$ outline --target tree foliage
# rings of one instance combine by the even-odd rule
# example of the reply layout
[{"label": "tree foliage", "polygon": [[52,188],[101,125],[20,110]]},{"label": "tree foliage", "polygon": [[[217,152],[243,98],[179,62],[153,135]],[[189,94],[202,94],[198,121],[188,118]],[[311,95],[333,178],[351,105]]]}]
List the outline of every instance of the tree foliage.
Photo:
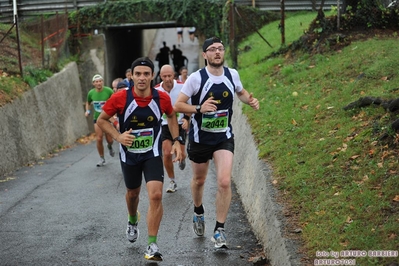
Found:
[{"label": "tree foliage", "polygon": [[222,31],[221,27],[224,9],[224,2],[219,0],[204,0],[200,1],[180,0],[158,0],[136,1],[128,1],[109,1],[93,6],[83,8],[70,14],[70,23],[73,25],[79,25],[81,31],[88,31],[94,27],[105,27],[108,25],[112,25],[124,23],[140,23],[151,22],[176,21],[176,25],[189,26],[194,26],[203,34],[207,36],[220,35]]},{"label": "tree foliage", "polygon": [[381,1],[371,0],[359,0],[355,1],[353,0],[349,2],[353,5],[348,5],[345,13],[343,17],[343,25],[344,29],[365,28],[391,29],[395,29],[399,28],[399,14],[397,6],[393,8],[389,8],[385,7]]},{"label": "tree foliage", "polygon": [[[107,25],[113,25],[127,23],[140,23],[170,21],[175,21],[177,26],[195,26],[198,32],[206,37],[213,36],[220,36],[227,41],[228,29],[229,25],[228,20],[231,0],[203,0],[199,1],[191,0],[159,0],[131,1],[124,0],[122,1],[109,1],[93,6],[83,8],[70,14],[69,19],[71,25],[75,25],[74,30],[79,30],[81,33],[90,32],[93,27],[107,27]],[[245,33],[248,34],[261,27],[270,21],[276,19],[276,14],[274,13],[263,11],[250,7],[242,7],[241,5],[240,9],[254,24],[244,29]]]}]

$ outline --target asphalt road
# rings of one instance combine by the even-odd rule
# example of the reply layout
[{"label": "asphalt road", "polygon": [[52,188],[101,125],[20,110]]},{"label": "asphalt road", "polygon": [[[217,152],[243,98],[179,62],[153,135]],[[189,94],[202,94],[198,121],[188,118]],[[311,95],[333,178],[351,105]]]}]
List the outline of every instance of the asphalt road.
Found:
[{"label": "asphalt road", "polygon": [[[192,230],[193,205],[190,192],[191,170],[189,160],[185,170],[181,171],[175,165],[178,187],[177,193],[164,193],[163,197],[164,214],[158,236],[158,244],[165,261],[158,263],[150,263],[143,258],[147,243],[146,215],[148,206],[147,201],[147,192],[144,185],[141,193],[139,208],[141,219],[139,223],[140,237],[136,244],[128,242],[125,235],[127,220],[127,213],[125,201],[125,188],[118,157],[106,157],[107,164],[103,167],[95,167],[99,159],[94,142],[84,145],[78,144],[57,154],[53,157],[38,162],[32,166],[23,168],[12,174],[0,178],[0,265],[228,265],[253,265],[248,259],[259,254],[263,250],[251,230],[238,196],[234,189],[232,202],[228,218],[225,224],[229,250],[215,250],[211,240],[213,228],[215,224],[215,203],[216,187],[214,169],[212,164],[206,183],[204,198],[206,228],[205,237],[197,237]],[[184,42],[180,48],[189,60],[189,74],[198,69],[198,40],[190,41],[185,27],[184,32]],[[164,40],[172,50],[172,45],[177,43],[176,28],[157,30],[150,57],[155,56]],[[165,173],[164,192],[169,182]],[[117,143],[113,146],[117,151]]]},{"label": "asphalt road", "polygon": [[[158,237],[158,243],[165,260],[159,263],[150,263],[144,259],[144,253],[147,243],[147,230],[145,220],[148,206],[146,189],[144,185],[140,198],[139,210],[142,218],[139,223],[140,237],[136,244],[128,242],[125,235],[127,220],[127,214],[124,196],[125,189],[118,158],[106,156],[107,164],[103,167],[96,167],[98,157],[94,141],[87,144],[76,144],[72,147],[58,153],[54,157],[42,160],[31,166],[23,168],[0,179],[0,265],[251,265],[249,258],[261,250],[246,218],[238,196],[234,190],[232,205],[226,224],[226,229],[230,250],[215,250],[210,240],[215,222],[215,197],[216,189],[214,172],[210,171],[206,184],[204,202],[207,228],[204,237],[197,237],[192,230],[193,206],[190,191],[191,168],[189,162],[183,172],[176,167],[178,189],[176,193],[164,193],[163,197],[164,213]],[[164,182],[164,192],[169,183]]]}]

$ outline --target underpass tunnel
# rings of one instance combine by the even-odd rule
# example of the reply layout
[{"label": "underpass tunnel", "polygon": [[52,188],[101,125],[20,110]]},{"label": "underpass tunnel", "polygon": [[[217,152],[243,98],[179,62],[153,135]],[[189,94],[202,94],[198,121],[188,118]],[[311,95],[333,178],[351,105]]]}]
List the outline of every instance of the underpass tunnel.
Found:
[{"label": "underpass tunnel", "polygon": [[146,56],[143,52],[143,44],[142,39],[143,29],[131,28],[112,28],[104,31],[106,40],[106,68],[105,79],[107,82],[106,86],[111,86],[112,80],[118,77],[125,78],[125,73],[126,69],[130,68],[133,61],[137,58],[141,56]]},{"label": "underpass tunnel", "polygon": [[106,86],[111,86],[112,80],[118,77],[125,78],[125,71],[130,68],[133,61],[139,57],[145,56],[149,56],[156,66],[158,63],[154,61],[155,57],[151,52],[155,35],[158,30],[177,27],[176,23],[173,21],[165,21],[163,22],[114,25],[109,25],[103,29],[106,45],[105,76]]}]

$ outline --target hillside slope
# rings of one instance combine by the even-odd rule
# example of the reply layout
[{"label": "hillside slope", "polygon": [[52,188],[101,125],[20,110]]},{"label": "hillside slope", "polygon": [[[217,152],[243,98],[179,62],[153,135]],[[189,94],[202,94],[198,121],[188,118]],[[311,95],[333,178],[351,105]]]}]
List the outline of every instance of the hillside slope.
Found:
[{"label": "hillside slope", "polygon": [[[261,101],[260,111],[256,112],[244,105],[244,112],[249,118],[253,134],[258,144],[260,157],[273,166],[273,184],[279,191],[278,200],[285,206],[284,215],[287,221],[286,235],[302,243],[301,251],[305,256],[304,265],[312,265],[315,259],[332,258],[332,251],[339,252],[347,250],[365,250],[367,255],[362,257],[347,256],[359,265],[386,265],[398,261],[397,257],[388,257],[366,252],[376,250],[399,250],[398,234],[399,230],[399,162],[399,134],[392,129],[392,122],[398,119],[398,110],[389,110],[381,102],[392,102],[399,99],[399,78],[397,71],[399,64],[395,56],[399,51],[397,29],[377,30],[367,28],[323,34],[323,39],[314,38],[316,28],[308,26],[317,15],[317,13],[293,15],[286,19],[286,49],[279,49],[281,38],[277,23],[271,23],[259,31],[275,48],[269,48],[258,35],[253,35],[240,43],[239,72],[245,88]],[[352,103],[358,102],[359,98],[374,99],[367,105],[355,104],[353,108],[344,108]],[[304,28],[307,34],[297,31]]]}]

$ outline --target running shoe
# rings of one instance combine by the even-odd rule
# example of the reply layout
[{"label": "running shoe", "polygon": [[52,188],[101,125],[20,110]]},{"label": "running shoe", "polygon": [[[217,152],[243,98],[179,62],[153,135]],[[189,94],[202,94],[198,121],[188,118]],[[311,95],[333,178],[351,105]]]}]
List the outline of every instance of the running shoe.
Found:
[{"label": "running shoe", "polygon": [[111,157],[114,157],[115,155],[115,151],[114,151],[112,146],[110,145],[108,145],[109,153]]},{"label": "running shoe", "polygon": [[105,159],[101,159],[96,165],[97,167],[101,167],[101,166],[105,165]]},{"label": "running shoe", "polygon": [[205,231],[205,227],[204,214],[199,215],[194,212],[193,221],[193,227],[194,231],[197,236],[203,236]]},{"label": "running shoe", "polygon": [[177,189],[177,185],[174,181],[170,181],[170,183],[166,191],[168,193],[174,193]]},{"label": "running shoe", "polygon": [[147,248],[146,252],[145,253],[145,259],[149,260],[162,261],[163,259],[162,255],[159,251],[159,248],[156,243],[151,243]]},{"label": "running shoe", "polygon": [[186,165],[185,159],[183,159],[183,160],[179,162],[179,166],[180,170],[184,170]]},{"label": "running shoe", "polygon": [[137,217],[137,222],[134,224],[130,223],[130,221],[128,221],[128,223],[126,233],[127,239],[132,243],[136,242],[139,236],[138,223],[140,219],[140,214],[137,210],[138,219]]},{"label": "running shoe", "polygon": [[220,248],[228,248],[227,246],[226,237],[225,233],[224,228],[218,228],[214,233],[214,234],[211,240],[214,242],[215,246],[215,248],[219,249]]}]

